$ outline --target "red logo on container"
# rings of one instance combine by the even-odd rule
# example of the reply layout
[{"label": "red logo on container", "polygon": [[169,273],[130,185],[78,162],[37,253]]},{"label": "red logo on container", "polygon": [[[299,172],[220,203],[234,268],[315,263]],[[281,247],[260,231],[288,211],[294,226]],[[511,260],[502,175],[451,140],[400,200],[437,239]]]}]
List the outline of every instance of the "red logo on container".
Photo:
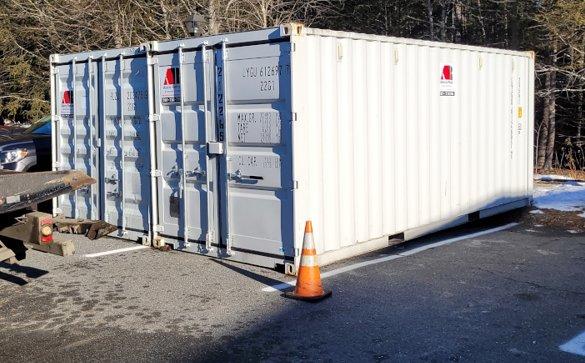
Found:
[{"label": "red logo on container", "polygon": [[444,65],[443,68],[441,78],[441,80],[447,81],[451,81],[453,80],[452,73],[452,66],[448,65]]},{"label": "red logo on container", "polygon": [[165,76],[164,85],[171,85],[178,84],[180,83],[180,79],[179,68],[173,68],[169,67],[166,71]]},{"label": "red logo on container", "polygon": [[61,103],[64,104],[72,104],[73,97],[72,92],[71,90],[67,90],[63,92],[63,95]]}]

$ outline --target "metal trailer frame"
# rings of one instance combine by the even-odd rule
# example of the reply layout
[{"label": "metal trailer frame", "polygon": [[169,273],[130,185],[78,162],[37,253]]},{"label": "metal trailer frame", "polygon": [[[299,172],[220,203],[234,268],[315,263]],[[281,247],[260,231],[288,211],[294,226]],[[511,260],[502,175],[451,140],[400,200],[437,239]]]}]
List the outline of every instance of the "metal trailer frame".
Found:
[{"label": "metal trailer frame", "polygon": [[8,238],[9,240],[0,241],[0,262],[5,261],[12,263],[24,258],[26,249],[23,245],[14,244],[15,240],[28,245],[37,250],[63,256],[68,256],[74,254],[74,246],[70,240],[53,240],[53,219],[51,214],[35,211],[30,212],[37,204],[63,194],[69,193],[84,187],[89,187],[95,183],[94,179],[81,172],[75,171],[64,171],[25,173],[4,170],[0,170],[0,183],[2,187],[0,191],[0,238]]}]

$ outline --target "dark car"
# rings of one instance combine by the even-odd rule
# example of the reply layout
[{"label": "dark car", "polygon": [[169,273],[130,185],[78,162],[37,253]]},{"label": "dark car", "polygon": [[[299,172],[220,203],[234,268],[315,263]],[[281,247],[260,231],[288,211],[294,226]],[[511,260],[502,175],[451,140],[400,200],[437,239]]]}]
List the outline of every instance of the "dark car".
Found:
[{"label": "dark car", "polygon": [[20,171],[48,171],[52,169],[51,164],[51,119],[48,117],[42,119],[23,131],[7,134],[0,134],[0,169]]}]

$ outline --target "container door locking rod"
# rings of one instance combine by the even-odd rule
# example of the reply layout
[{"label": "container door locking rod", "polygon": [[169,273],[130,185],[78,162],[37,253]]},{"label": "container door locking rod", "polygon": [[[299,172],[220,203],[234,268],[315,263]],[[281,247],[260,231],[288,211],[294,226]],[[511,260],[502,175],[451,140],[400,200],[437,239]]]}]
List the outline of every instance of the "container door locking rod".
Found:
[{"label": "container door locking rod", "polygon": [[[94,168],[95,158],[95,154],[93,151],[95,146],[94,141],[94,130],[93,107],[94,90],[92,86],[93,75],[93,66],[92,57],[90,56],[87,63],[88,71],[88,86],[89,96],[88,100],[89,106],[88,120],[89,136],[88,155],[85,156],[89,158],[90,162],[89,169],[89,177],[95,178]],[[90,185],[90,203],[91,207],[90,216],[91,219],[96,219],[96,206],[94,202],[95,184]]]},{"label": "container door locking rod", "polygon": [[[214,212],[213,197],[211,193],[211,187],[210,156],[208,151],[205,156],[206,185],[207,189],[207,222],[208,230],[206,236],[205,247],[207,252],[212,251],[212,243],[214,239],[214,230],[215,226],[214,221]],[[207,42],[203,42],[201,51],[202,63],[203,102],[203,105],[205,129],[205,144],[208,149],[208,142],[211,141],[210,132],[210,121],[208,117],[209,110],[207,101],[209,96],[208,92],[207,73]]]},{"label": "container door locking rod", "polygon": [[119,198],[121,198],[122,230],[122,235],[126,234],[125,197],[125,184],[126,180],[125,169],[125,121],[124,82],[124,59],[123,54],[120,54],[119,59],[120,79],[119,77],[120,87],[120,119],[121,137],[120,141],[121,155],[120,161],[121,167],[121,179],[118,185],[118,190]]},{"label": "container door locking rod", "polygon": [[[58,90],[60,85],[58,73],[58,68],[55,68],[51,60],[50,65],[51,89],[51,119],[52,125],[51,129],[52,143],[51,150],[52,170],[58,172],[61,159],[61,150],[60,146],[61,142],[61,123],[60,116],[62,113],[62,109],[59,114],[57,94],[61,94]],[[61,204],[61,198],[59,195],[52,199],[53,212],[55,215]]]},{"label": "container door locking rod", "polygon": [[158,217],[157,190],[159,181],[157,178],[159,175],[157,168],[157,161],[156,159],[158,144],[155,136],[157,127],[156,122],[158,118],[156,114],[154,101],[152,96],[154,93],[154,63],[153,55],[148,52],[146,53],[147,63],[147,74],[148,84],[147,88],[149,116],[148,115],[149,131],[149,155],[150,177],[150,209],[149,214],[150,218],[149,231],[149,241],[143,241],[143,243],[148,243],[154,246],[158,243],[157,233],[158,231]]},{"label": "container door locking rod", "polygon": [[216,102],[217,108],[216,112],[217,116],[218,136],[218,141],[223,144],[223,153],[221,156],[220,168],[222,175],[222,188],[218,188],[222,191],[222,209],[223,216],[222,233],[226,246],[226,254],[232,255],[232,244],[230,232],[230,221],[231,217],[229,199],[229,135],[226,119],[228,103],[227,98],[227,52],[226,47],[227,39],[223,39],[221,43],[220,61],[216,63]]},{"label": "container door locking rod", "polygon": [[184,94],[183,71],[183,47],[181,44],[178,49],[179,73],[179,92],[181,135],[181,167],[179,171],[180,175],[180,180],[181,208],[182,206],[181,216],[183,227],[183,239],[185,247],[189,247],[190,244],[188,240],[188,231],[187,204],[186,161],[186,149],[185,132],[186,134],[184,115]]},{"label": "container door locking rod", "polygon": [[97,122],[100,127],[100,135],[101,141],[97,143],[99,148],[100,172],[100,189],[104,191],[100,197],[100,202],[102,206],[101,218],[105,220],[107,219],[107,205],[104,180],[104,177],[106,173],[106,157],[104,144],[106,139],[106,119],[107,115],[106,108],[106,79],[105,75],[106,71],[106,54],[102,55],[100,62],[101,64],[101,72],[100,76],[101,80],[101,91],[102,107],[101,122]]},{"label": "container door locking rod", "polygon": [[[77,102],[76,98],[77,93],[76,90],[77,76],[76,57],[72,61],[72,73],[73,77],[72,86],[72,95],[71,99],[72,105],[72,114],[73,148],[72,152],[73,158],[72,165],[69,167],[73,170],[77,169],[76,168],[77,158],[77,114],[76,110]],[[78,192],[76,189],[74,192],[74,205],[72,206],[74,209],[74,218],[78,218]]]}]

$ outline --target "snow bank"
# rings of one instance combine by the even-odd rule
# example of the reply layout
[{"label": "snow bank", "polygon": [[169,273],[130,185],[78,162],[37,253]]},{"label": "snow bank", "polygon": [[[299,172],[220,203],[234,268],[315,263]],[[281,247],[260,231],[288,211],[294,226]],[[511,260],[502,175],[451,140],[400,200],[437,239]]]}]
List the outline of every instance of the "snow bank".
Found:
[{"label": "snow bank", "polygon": [[540,209],[553,209],[561,211],[584,212],[579,215],[585,218],[585,182],[566,182],[553,187],[547,186],[547,188],[541,187],[536,187],[534,191],[534,206]]},{"label": "snow bank", "polygon": [[534,177],[535,180],[548,181],[553,181],[557,180],[560,181],[565,180],[569,181],[570,180],[574,180],[574,178],[562,175],[556,175],[552,174],[548,175],[535,174]]}]

